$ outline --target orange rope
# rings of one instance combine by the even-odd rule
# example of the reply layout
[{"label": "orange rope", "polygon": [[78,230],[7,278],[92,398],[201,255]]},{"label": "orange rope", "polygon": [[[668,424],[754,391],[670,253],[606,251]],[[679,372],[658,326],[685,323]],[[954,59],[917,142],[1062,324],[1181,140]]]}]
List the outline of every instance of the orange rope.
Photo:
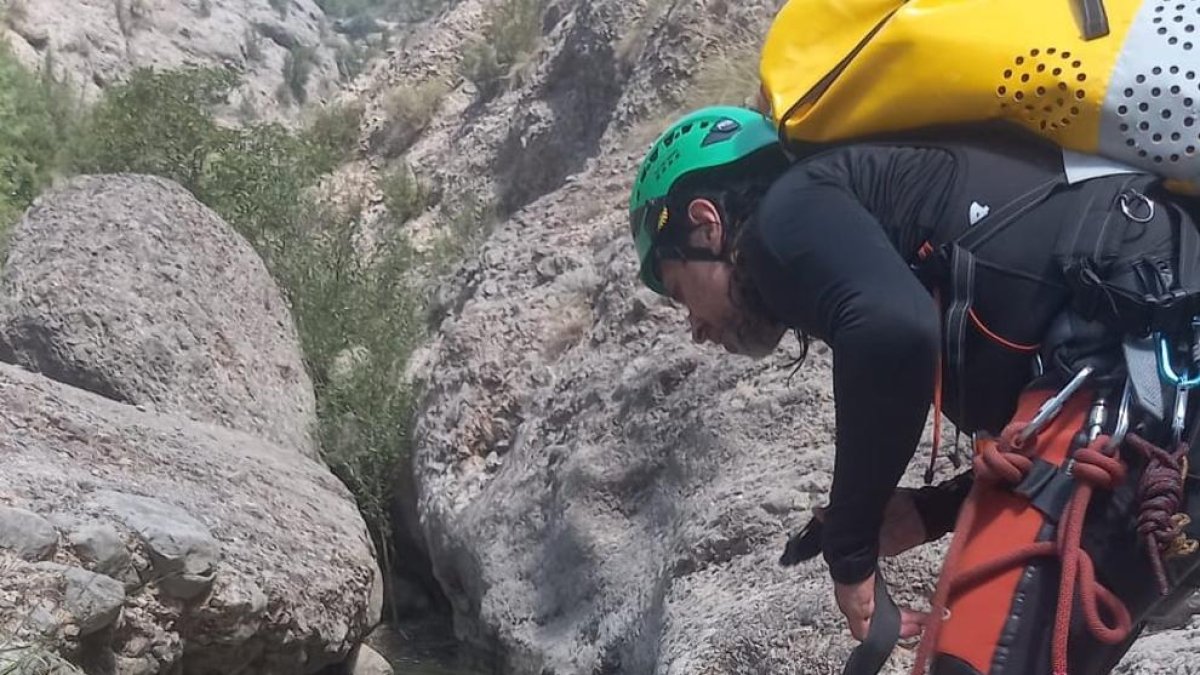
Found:
[{"label": "orange rope", "polygon": [[994,332],[985,325],[975,312],[973,307],[968,310],[968,315],[974,325],[986,336],[990,339],[1014,351],[1031,353],[1036,351],[1040,348],[1040,344],[1025,345],[1007,340]]},{"label": "orange rope", "polygon": [[[1067,675],[1067,642],[1073,602],[1078,590],[1086,624],[1096,638],[1105,644],[1115,644],[1125,639],[1131,630],[1131,619],[1127,609],[1114,594],[1097,581],[1092,560],[1080,543],[1084,519],[1094,488],[1111,489],[1122,480],[1125,468],[1119,459],[1103,452],[1109,438],[1102,435],[1075,454],[1072,473],[1080,479],[1059,525],[1056,541],[1032,543],[1013,550],[1009,554],[963,571],[955,570],[976,516],[976,490],[986,482],[1019,483],[1032,465],[1031,456],[1038,446],[1036,433],[1023,444],[1016,443],[1016,436],[1027,423],[1012,423],[1003,431],[999,445],[986,447],[975,456],[974,466],[976,477],[971,494],[964,503],[932,602],[932,611],[912,671],[913,675],[923,675],[935,648],[946,608],[953,596],[995,575],[1039,557],[1056,556],[1061,560],[1060,586],[1052,644],[1053,671],[1055,675]],[[1100,613],[1101,605],[1114,620],[1113,625],[1105,624]]]}]

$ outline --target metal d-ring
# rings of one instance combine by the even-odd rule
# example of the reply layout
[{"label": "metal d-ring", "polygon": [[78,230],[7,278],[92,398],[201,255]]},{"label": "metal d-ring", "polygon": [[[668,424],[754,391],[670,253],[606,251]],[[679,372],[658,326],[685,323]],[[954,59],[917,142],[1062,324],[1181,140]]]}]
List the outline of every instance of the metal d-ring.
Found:
[{"label": "metal d-ring", "polygon": [[[1135,222],[1140,223],[1148,223],[1155,217],[1155,202],[1144,194],[1136,190],[1131,189],[1122,193],[1119,197],[1119,203],[1122,211],[1126,217]],[[1141,202],[1148,213],[1145,216],[1135,215],[1129,195],[1133,195],[1135,202]]]}]

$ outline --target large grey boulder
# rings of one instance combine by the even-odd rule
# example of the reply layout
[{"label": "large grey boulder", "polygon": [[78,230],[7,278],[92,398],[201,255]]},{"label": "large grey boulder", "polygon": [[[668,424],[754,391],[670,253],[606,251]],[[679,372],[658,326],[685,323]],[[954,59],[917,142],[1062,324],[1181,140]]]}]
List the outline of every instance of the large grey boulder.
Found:
[{"label": "large grey boulder", "polygon": [[34,513],[21,509],[0,506],[0,549],[9,549],[22,558],[31,561],[43,560],[53,555],[58,543],[58,533],[49,521]]},{"label": "large grey boulder", "polygon": [[114,625],[120,615],[126,596],[124,585],[107,576],[76,567],[47,562],[35,564],[37,570],[62,577],[62,606],[69,614],[74,630],[79,636],[86,636]]},{"label": "large grey boulder", "polygon": [[[249,434],[172,415],[145,411],[0,363],[0,494],[17,508],[41,514],[68,530],[67,541],[108,541],[82,550],[101,550],[113,544],[111,538],[79,535],[80,528],[102,526],[116,531],[142,581],[129,587],[79,566],[75,545],[58,547],[53,563],[27,563],[10,551],[0,549],[0,635],[17,643],[42,645],[64,655],[85,653],[123,665],[121,672],[184,672],[202,675],[237,672],[310,674],[329,664],[342,661],[379,620],[378,573],[366,527],[349,492],[321,463]],[[119,553],[110,550],[97,558],[120,559]]]},{"label": "large grey boulder", "polygon": [[176,183],[146,175],[82,176],[40,198],[13,230],[0,284],[0,358],[113,399],[243,430],[308,455],[314,456],[315,401],[292,320],[279,290],[251,246],[226,223]]},{"label": "large grey boulder", "polygon": [[132,571],[130,555],[125,543],[114,526],[102,521],[82,523],[68,528],[67,538],[75,553],[81,560],[90,565],[98,572],[117,579],[126,580]]}]

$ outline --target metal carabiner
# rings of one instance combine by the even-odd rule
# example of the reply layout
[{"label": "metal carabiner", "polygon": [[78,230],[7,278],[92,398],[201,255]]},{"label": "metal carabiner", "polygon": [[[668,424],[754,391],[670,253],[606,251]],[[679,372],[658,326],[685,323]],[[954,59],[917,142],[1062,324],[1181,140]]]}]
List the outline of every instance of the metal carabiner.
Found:
[{"label": "metal carabiner", "polygon": [[[1119,197],[1119,203],[1122,211],[1126,217],[1132,221],[1139,223],[1148,223],[1154,218],[1156,209],[1155,202],[1144,194],[1136,190],[1131,189],[1122,193]],[[1136,215],[1131,207],[1130,193],[1134,196],[1136,200],[1144,204],[1148,214],[1144,216]]]},{"label": "metal carabiner", "polygon": [[1057,393],[1041,405],[1035,415],[1030,421],[1016,436],[1016,440],[1022,444],[1057,416],[1067,401],[1084,383],[1094,370],[1094,367],[1089,365],[1084,367]]},{"label": "metal carabiner", "polygon": [[1127,379],[1122,395],[1118,410],[1114,431],[1106,445],[1106,449],[1111,453],[1121,445],[1129,429],[1130,417],[1130,409],[1132,400],[1133,386],[1131,379]]},{"label": "metal carabiner", "polygon": [[1176,447],[1181,442],[1186,418],[1189,389],[1182,386],[1176,389],[1174,405],[1174,410],[1172,422],[1172,437],[1173,443]]},{"label": "metal carabiner", "polygon": [[1157,333],[1159,346],[1158,355],[1158,362],[1160,377],[1166,383],[1177,389],[1190,389],[1200,385],[1200,369],[1194,376],[1190,368],[1184,370],[1182,374],[1175,371],[1170,358],[1170,346],[1165,335]]}]

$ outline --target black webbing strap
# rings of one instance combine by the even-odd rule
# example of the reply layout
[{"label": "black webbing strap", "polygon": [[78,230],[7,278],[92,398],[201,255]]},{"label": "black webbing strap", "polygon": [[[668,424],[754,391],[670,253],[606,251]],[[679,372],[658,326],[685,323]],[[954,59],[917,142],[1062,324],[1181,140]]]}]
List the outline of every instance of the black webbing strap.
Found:
[{"label": "black webbing strap", "polygon": [[1084,39],[1089,41],[1108,35],[1110,31],[1109,24],[1103,0],[1077,0],[1082,17]]},{"label": "black webbing strap", "polygon": [[958,402],[958,415],[964,419],[966,408],[966,392],[967,388],[962,380],[962,374],[965,361],[965,343],[969,312],[973,303],[975,264],[974,256],[966,249],[956,244],[952,247],[950,260],[951,266],[950,276],[952,293],[952,301],[947,311],[945,323],[945,338],[948,373],[955,386]]},{"label": "black webbing strap", "polygon": [[843,670],[843,675],[875,675],[880,672],[897,644],[900,634],[900,612],[888,593],[885,581],[881,572],[877,570],[875,574],[875,608],[871,618],[867,636],[852,652]]}]

